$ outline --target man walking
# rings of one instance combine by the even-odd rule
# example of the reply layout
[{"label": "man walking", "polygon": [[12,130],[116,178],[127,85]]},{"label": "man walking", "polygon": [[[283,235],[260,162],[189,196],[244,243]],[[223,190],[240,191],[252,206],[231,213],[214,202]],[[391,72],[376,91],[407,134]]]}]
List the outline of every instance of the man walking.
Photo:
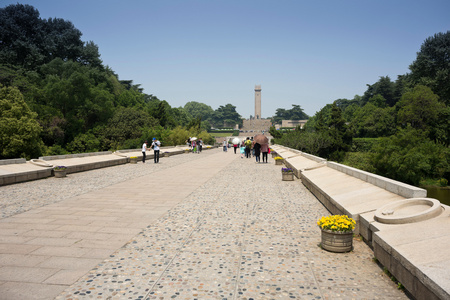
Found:
[{"label": "man walking", "polygon": [[245,149],[245,154],[246,158],[250,158],[251,153],[250,155],[250,153],[252,144],[252,142],[248,136],[245,142],[244,141]]},{"label": "man walking", "polygon": [[143,162],[144,163],[145,163],[146,157],[147,145],[147,141],[145,141],[142,146]]},{"label": "man walking", "polygon": [[159,163],[160,146],[162,144],[155,138],[153,138],[152,147],[154,151],[154,163]]}]

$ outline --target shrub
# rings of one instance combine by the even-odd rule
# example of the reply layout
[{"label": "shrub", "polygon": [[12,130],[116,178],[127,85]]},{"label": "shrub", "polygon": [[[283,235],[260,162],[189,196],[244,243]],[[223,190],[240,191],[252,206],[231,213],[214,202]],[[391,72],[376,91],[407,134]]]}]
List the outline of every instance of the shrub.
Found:
[{"label": "shrub", "polygon": [[350,151],[355,152],[371,152],[374,146],[378,144],[380,140],[379,138],[353,138],[352,142],[351,149]]},{"label": "shrub", "polygon": [[442,178],[445,173],[450,171],[450,149],[442,145],[434,143],[426,137],[426,132],[420,131],[410,127],[400,130],[397,134],[388,138],[383,138],[374,148],[374,153],[371,157],[370,161],[374,168],[376,173],[390,178],[415,185],[418,185],[421,179],[426,178]]}]

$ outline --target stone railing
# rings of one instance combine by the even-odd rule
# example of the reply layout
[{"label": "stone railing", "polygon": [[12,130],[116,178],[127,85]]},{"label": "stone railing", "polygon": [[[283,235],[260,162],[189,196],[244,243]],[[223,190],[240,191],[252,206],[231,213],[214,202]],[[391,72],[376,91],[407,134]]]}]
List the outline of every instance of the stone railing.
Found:
[{"label": "stone railing", "polygon": [[103,155],[107,155],[112,154],[112,151],[104,151],[102,152],[90,152],[86,153],[70,154],[63,155],[47,156],[39,157],[39,159],[46,160],[46,161],[53,160],[65,159],[72,158],[76,158],[94,156]]},{"label": "stone railing", "polygon": [[26,159],[24,158],[17,158],[15,159],[8,159],[0,160],[0,165],[17,164],[19,164],[26,163]]},{"label": "stone railing", "polygon": [[425,189],[417,187],[401,182],[393,180],[388,178],[364,171],[355,168],[340,164],[335,162],[327,161],[327,166],[336,170],[369,183],[393,193],[401,196],[407,198],[415,198],[426,197],[427,193]]}]

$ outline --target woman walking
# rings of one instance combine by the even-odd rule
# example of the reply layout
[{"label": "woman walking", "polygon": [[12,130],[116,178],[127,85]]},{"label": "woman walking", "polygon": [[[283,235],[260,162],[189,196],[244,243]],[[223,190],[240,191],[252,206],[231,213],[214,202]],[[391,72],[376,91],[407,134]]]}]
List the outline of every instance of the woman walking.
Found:
[{"label": "woman walking", "polygon": [[261,147],[262,156],[263,162],[267,163],[268,157],[269,148],[268,144],[262,144]]},{"label": "woman walking", "polygon": [[256,162],[259,163],[260,163],[261,146],[259,143],[254,143],[253,149],[254,151],[254,155],[256,159]]}]

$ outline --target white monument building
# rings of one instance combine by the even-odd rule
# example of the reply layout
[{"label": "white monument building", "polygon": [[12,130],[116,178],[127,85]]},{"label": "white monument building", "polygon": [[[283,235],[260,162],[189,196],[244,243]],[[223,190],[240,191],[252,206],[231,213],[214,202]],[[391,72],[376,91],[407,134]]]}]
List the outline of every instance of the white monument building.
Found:
[{"label": "white monument building", "polygon": [[269,131],[271,124],[271,120],[269,119],[262,119],[261,114],[261,94],[262,88],[261,90],[261,85],[255,85],[255,104],[254,102],[255,108],[255,112],[254,116],[249,119],[243,121],[243,125],[242,130],[245,132],[243,133],[248,132],[261,133],[262,131],[267,132]]}]

